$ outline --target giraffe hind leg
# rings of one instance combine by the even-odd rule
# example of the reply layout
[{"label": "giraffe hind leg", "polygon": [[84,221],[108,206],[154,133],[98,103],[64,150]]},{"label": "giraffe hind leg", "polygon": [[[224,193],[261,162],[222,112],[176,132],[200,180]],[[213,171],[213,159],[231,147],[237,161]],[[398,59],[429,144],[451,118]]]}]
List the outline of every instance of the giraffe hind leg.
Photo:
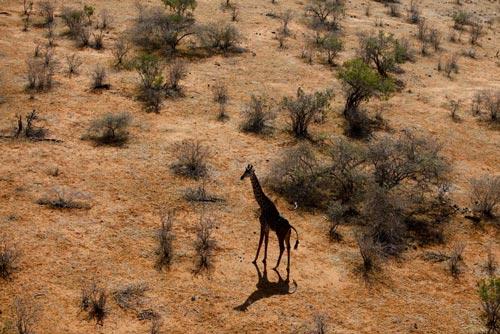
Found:
[{"label": "giraffe hind leg", "polygon": [[275,268],[274,266],[275,271],[279,266],[283,253],[285,249],[285,241],[283,237],[279,235],[278,234],[279,248],[280,252]]}]

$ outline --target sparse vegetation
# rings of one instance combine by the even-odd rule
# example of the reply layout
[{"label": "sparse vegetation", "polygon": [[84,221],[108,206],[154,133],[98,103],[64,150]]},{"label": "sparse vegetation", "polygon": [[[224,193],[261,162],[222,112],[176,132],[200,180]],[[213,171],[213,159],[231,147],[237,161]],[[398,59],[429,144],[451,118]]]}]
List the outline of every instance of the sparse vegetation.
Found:
[{"label": "sparse vegetation", "polygon": [[174,145],[174,153],[177,161],[171,166],[175,173],[181,175],[195,179],[198,179],[204,177],[208,174],[208,165],[207,160],[210,154],[208,147],[197,140],[184,140]]},{"label": "sparse vegetation", "polygon": [[454,248],[449,258],[448,262],[448,266],[450,273],[454,278],[458,278],[462,272],[461,264],[463,261],[462,254],[465,248],[465,244],[459,244],[454,247]]},{"label": "sparse vegetation", "polygon": [[94,90],[104,89],[108,89],[112,86],[107,82],[108,75],[107,74],[106,68],[99,64],[94,67],[94,68],[91,73],[90,78],[91,76],[91,88]]},{"label": "sparse vegetation", "polygon": [[158,247],[156,251],[157,258],[156,263],[156,268],[161,271],[164,268],[169,269],[172,263],[173,259],[173,240],[175,240],[175,237],[173,233],[174,213],[170,212],[162,217],[160,229],[157,232]]},{"label": "sparse vegetation", "polygon": [[30,91],[47,91],[52,87],[54,74],[55,74],[56,64],[52,51],[47,50],[42,58],[32,58],[28,59],[27,64],[28,73],[27,74],[27,82],[28,80],[27,89]]},{"label": "sparse vegetation", "polygon": [[11,278],[11,275],[17,270],[18,266],[19,252],[14,248],[8,245],[5,239],[1,237],[0,242],[0,278],[4,280]]},{"label": "sparse vegetation", "polygon": [[306,7],[306,13],[312,17],[312,22],[313,27],[320,28],[325,28],[329,30],[340,30],[340,18],[343,16],[345,8],[345,4],[343,0],[309,0],[309,1]]},{"label": "sparse vegetation", "polygon": [[132,119],[129,113],[125,112],[120,112],[118,113],[107,113],[93,120],[89,128],[85,137],[95,142],[96,144],[101,145],[122,146],[128,141],[129,137],[128,128]]},{"label": "sparse vegetation", "polygon": [[269,132],[272,128],[274,119],[276,118],[276,114],[273,111],[270,102],[266,96],[261,96],[251,95],[250,100],[242,110],[242,116],[243,120],[241,124],[241,129],[246,132],[258,133],[260,134]]},{"label": "sparse vegetation", "polygon": [[100,286],[94,281],[87,284],[82,288],[80,303],[81,310],[87,313],[87,321],[95,320],[97,325],[102,326],[104,321],[108,314],[108,309],[106,305],[107,301],[107,292],[104,288]]},{"label": "sparse vegetation", "polygon": [[196,253],[195,274],[197,274],[203,271],[207,271],[213,268],[213,259],[215,250],[216,242],[213,236],[213,229],[215,226],[215,221],[211,219],[202,217],[201,218],[196,230],[196,239],[194,244]]},{"label": "sparse vegetation", "polygon": [[68,76],[71,78],[72,75],[78,75],[79,73],[80,66],[81,66],[83,62],[82,60],[77,54],[73,53],[73,54],[67,56],[66,59],[68,69],[67,70]]},{"label": "sparse vegetation", "polygon": [[281,103],[283,108],[287,113],[290,120],[292,133],[298,138],[309,138],[310,135],[308,130],[311,123],[319,114],[324,113],[329,106],[332,95],[332,91],[316,92],[313,94],[306,94],[299,86],[297,93],[296,98],[285,97]]},{"label": "sparse vegetation", "polygon": [[500,176],[484,175],[479,178],[472,179],[470,182],[471,187],[470,196],[470,201],[474,212],[484,218],[491,218],[495,217],[496,208],[500,203]]},{"label": "sparse vegetation", "polygon": [[82,200],[85,196],[80,192],[72,191],[68,189],[60,187],[57,187],[50,190],[46,195],[41,197],[36,203],[40,205],[46,206],[52,209],[86,209],[90,208],[90,205]]},{"label": "sparse vegetation", "polygon": [[15,323],[15,329],[17,330],[17,334],[34,334],[37,321],[38,321],[38,310],[32,301],[27,298],[16,297],[14,301]]},{"label": "sparse vegetation", "polygon": [[131,283],[119,288],[112,293],[114,299],[117,305],[123,309],[130,310],[136,310],[143,305],[143,300],[145,292],[149,289],[147,285],[143,283]]},{"label": "sparse vegetation", "polygon": [[226,85],[221,82],[219,82],[214,85],[212,89],[213,93],[213,101],[218,104],[219,108],[217,119],[223,121],[229,118],[226,111],[226,105],[228,104],[229,98],[228,91]]},{"label": "sparse vegetation", "polygon": [[327,63],[331,65],[335,65],[335,58],[337,58],[339,52],[343,51],[344,46],[342,41],[337,34],[333,33],[329,33],[321,38],[319,42],[319,49],[326,54],[327,58]]},{"label": "sparse vegetation", "polygon": [[180,16],[182,16],[186,14],[192,14],[192,12],[196,8],[197,4],[196,0],[162,0],[162,1],[165,5],[167,7],[176,14]]},{"label": "sparse vegetation", "polygon": [[485,279],[478,283],[478,293],[481,301],[482,313],[482,317],[484,325],[488,334],[497,334],[500,330],[500,278],[496,277]]},{"label": "sparse vegetation", "polygon": [[206,48],[215,51],[219,51],[225,53],[233,51],[240,51],[239,45],[242,39],[240,32],[233,24],[218,22],[216,23],[212,23],[201,26],[198,30],[197,35],[201,45]]}]

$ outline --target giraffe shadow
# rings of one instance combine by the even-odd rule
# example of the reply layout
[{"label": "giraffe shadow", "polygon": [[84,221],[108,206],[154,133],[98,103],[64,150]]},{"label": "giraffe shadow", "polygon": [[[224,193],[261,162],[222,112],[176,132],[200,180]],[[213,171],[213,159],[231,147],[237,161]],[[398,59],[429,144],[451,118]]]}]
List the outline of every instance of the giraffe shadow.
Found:
[{"label": "giraffe shadow", "polygon": [[272,296],[281,295],[288,295],[292,294],[296,292],[298,286],[294,279],[291,285],[288,276],[284,281],[279,272],[275,270],[278,276],[278,282],[272,282],[268,280],[266,265],[264,265],[263,273],[261,273],[259,267],[254,263],[257,273],[258,277],[258,281],[256,285],[257,289],[249,295],[247,299],[240,305],[234,307],[235,310],[242,311],[247,311],[249,306],[258,301],[262,299],[268,298]]}]

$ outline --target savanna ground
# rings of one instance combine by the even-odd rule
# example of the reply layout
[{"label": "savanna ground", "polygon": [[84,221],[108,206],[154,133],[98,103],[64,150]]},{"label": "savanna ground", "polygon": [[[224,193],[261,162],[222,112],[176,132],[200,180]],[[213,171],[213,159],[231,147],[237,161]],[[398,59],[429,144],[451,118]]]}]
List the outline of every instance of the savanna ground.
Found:
[{"label": "savanna ground", "polygon": [[[146,113],[136,97],[137,73],[133,70],[113,70],[110,46],[119,34],[131,26],[137,12],[134,0],[93,2],[97,11],[106,7],[114,19],[104,38],[105,50],[78,49],[73,41],[59,34],[66,28],[58,24],[55,53],[59,63],[54,86],[49,92],[30,94],[25,92],[26,60],[33,52],[35,40],[44,40],[45,29],[34,27],[23,33],[22,1],[0,1],[0,69],[1,81],[0,127],[3,131],[15,126],[17,117],[36,108],[49,132],[49,137],[64,140],[60,143],[5,139],[0,141],[0,235],[20,252],[18,269],[10,280],[0,281],[0,330],[15,332],[13,301],[18,296],[30,297],[38,307],[35,333],[148,333],[151,322],[138,320],[134,311],[123,311],[108,297],[109,312],[102,327],[86,320],[78,305],[83,284],[94,279],[110,291],[129,283],[142,282],[149,287],[141,309],[152,309],[161,314],[163,331],[175,333],[304,333],[312,330],[315,315],[323,314],[332,333],[476,333],[482,330],[476,284],[485,275],[482,268],[489,248],[500,259],[499,229],[487,224],[479,229],[459,214],[445,228],[446,243],[424,249],[447,252],[458,242],[465,243],[464,272],[455,280],[443,265],[422,261],[423,248],[412,246],[397,259],[386,262],[378,279],[367,284],[355,270],[361,262],[352,227],[340,227],[345,240],[332,244],[327,237],[328,224],[323,213],[300,210],[267,189],[283,215],[298,229],[301,242],[298,251],[292,251],[291,282],[298,284],[295,294],[259,293],[245,312],[234,309],[254,293],[258,277],[252,262],[258,242],[259,223],[250,183],[238,180],[248,162],[253,164],[262,180],[284,148],[298,144],[287,130],[287,118],[280,114],[273,135],[259,136],[240,132],[240,111],[252,94],[265,93],[278,102],[283,96],[294,95],[299,86],[308,92],[331,87],[335,96],[324,123],[313,125],[311,132],[318,138],[343,135],[341,83],[335,77],[337,68],[327,66],[319,56],[312,65],[300,58],[305,39],[312,34],[304,17],[303,1],[239,1],[240,13],[236,25],[244,37],[245,53],[188,59],[188,76],[183,82],[185,97],[167,100],[160,113]],[[465,34],[462,43],[452,43],[443,37],[443,50],[403,65],[404,73],[396,75],[406,87],[386,101],[373,100],[366,106],[380,109],[394,132],[408,127],[443,142],[445,156],[453,162],[451,197],[458,206],[468,206],[468,179],[485,173],[500,174],[500,132],[470,115],[469,102],[478,89],[500,89],[498,1],[465,1],[461,7],[492,21],[476,49],[477,59],[460,57],[460,71],[450,79],[436,70],[439,58],[470,48]],[[345,49],[336,61],[339,65],[356,54],[358,32],[382,29],[415,42],[416,26],[401,18],[387,16],[387,8],[375,1],[348,1],[342,24]],[[173,160],[172,145],[181,139],[200,138],[211,150],[208,189],[226,201],[212,204],[189,204],[183,197],[184,190],[200,183],[174,175],[169,167]],[[108,111],[128,111],[132,116],[131,137],[124,147],[95,146],[81,139],[92,119]],[[207,274],[193,275],[195,227],[203,214],[216,220],[214,268]],[[176,209],[173,265],[169,271],[155,270],[156,231],[164,212]],[[39,206],[36,201],[57,186],[78,192],[91,207],[83,210],[58,210]],[[420,1],[421,13],[446,36],[453,24],[450,16],[458,7],[451,1]],[[227,83],[230,98],[228,122],[218,122],[210,86],[219,81]],[[286,49],[279,49],[274,35],[281,23],[266,13],[279,13],[287,9],[295,12]],[[231,18],[219,8],[219,1],[200,0],[194,14],[198,23]],[[97,63],[109,67],[111,90],[91,92],[89,73]],[[84,60],[80,75],[69,78],[63,71],[65,56],[75,52]],[[463,99],[460,122],[451,121],[447,99]],[[270,239],[268,266],[273,266],[279,249],[274,234]],[[84,5],[81,1],[59,1],[57,13],[62,5]],[[270,282],[278,281],[276,273],[268,269]],[[162,5],[159,0],[141,1],[146,5]],[[370,2],[371,16],[364,14]],[[282,262],[281,275],[285,276],[285,266]],[[374,26],[380,18],[384,26]]]}]

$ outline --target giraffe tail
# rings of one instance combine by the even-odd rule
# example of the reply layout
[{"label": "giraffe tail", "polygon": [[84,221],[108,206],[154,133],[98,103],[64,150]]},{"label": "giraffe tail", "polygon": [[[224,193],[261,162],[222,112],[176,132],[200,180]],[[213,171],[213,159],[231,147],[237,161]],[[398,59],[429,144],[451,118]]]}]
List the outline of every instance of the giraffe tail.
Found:
[{"label": "giraffe tail", "polygon": [[299,238],[297,230],[291,225],[290,224],[291,229],[293,229],[295,231],[297,239],[295,245],[294,244],[294,249],[297,250],[299,245]]}]

